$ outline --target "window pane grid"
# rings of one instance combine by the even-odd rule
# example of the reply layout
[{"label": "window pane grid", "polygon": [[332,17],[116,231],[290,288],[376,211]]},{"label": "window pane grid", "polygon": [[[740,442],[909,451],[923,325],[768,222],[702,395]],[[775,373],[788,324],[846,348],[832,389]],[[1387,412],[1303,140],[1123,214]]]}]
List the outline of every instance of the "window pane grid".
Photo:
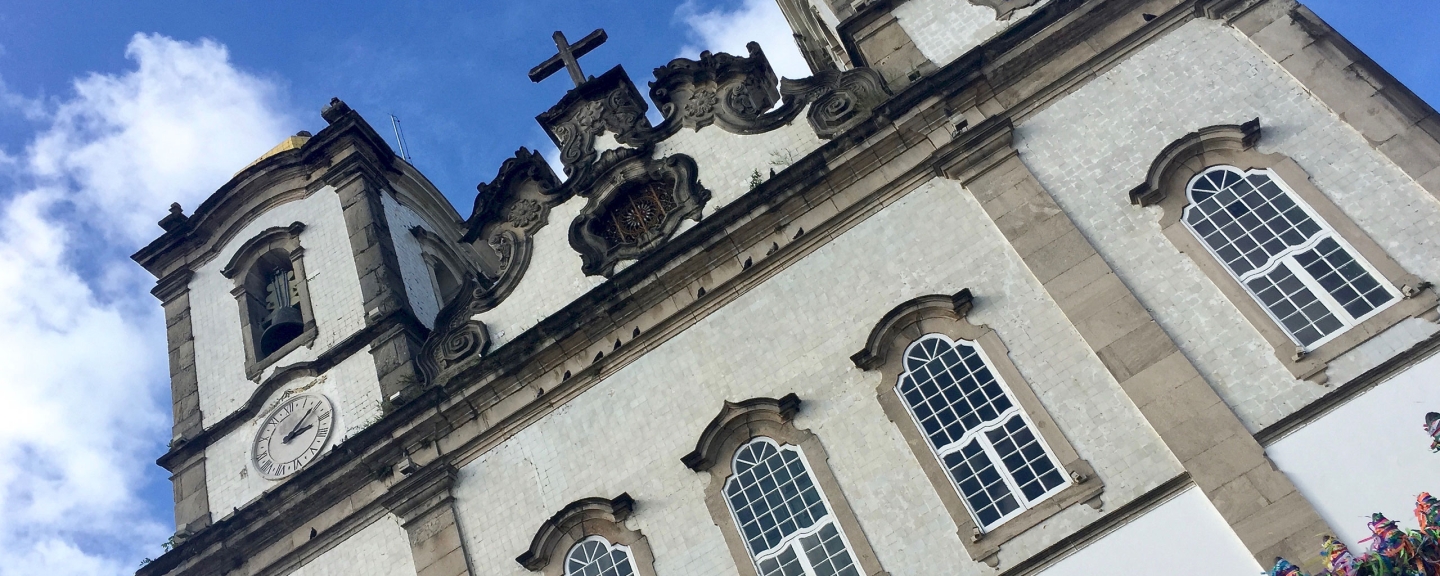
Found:
[{"label": "window pane grid", "polygon": [[1008,486],[994,466],[991,459],[981,446],[977,438],[959,450],[943,456],[943,460],[952,477],[957,483],[961,493],[980,522],[982,526],[989,527],[1021,508]]},{"label": "window pane grid", "polygon": [[800,539],[800,545],[804,550],[806,558],[816,576],[858,576],[857,570],[840,534],[832,522],[826,525],[814,534]]},{"label": "window pane grid", "polygon": [[743,447],[737,454],[737,473],[727,490],[727,497],[753,554],[772,549],[788,536],[812,526],[828,513],[811,478],[796,452],[778,449],[768,442],[756,442]]},{"label": "window pane grid", "polygon": [[946,469],[963,499],[982,527],[991,528],[1069,483],[1068,479],[1030,427],[978,347],[964,342],[952,342],[939,335],[928,336],[911,345],[904,358],[906,372],[900,378],[896,391]]},{"label": "window pane grid", "polygon": [[599,539],[588,539],[575,545],[567,556],[566,576],[631,576],[635,574],[628,552],[623,546],[611,547]]},{"label": "window pane grid", "polygon": [[1327,238],[1318,243],[1314,249],[1296,254],[1295,259],[1337,302],[1353,318],[1361,318],[1382,305],[1394,299],[1394,295],[1387,290],[1346,250],[1333,239]]},{"label": "window pane grid", "polygon": [[859,576],[852,554],[821,495],[797,447],[780,447],[767,439],[759,438],[737,450],[734,460],[734,473],[727,482],[725,496],[761,576]]},{"label": "window pane grid", "polygon": [[1227,170],[1216,170],[1201,176],[1192,187],[1193,209],[1189,211],[1187,222],[1191,227],[1236,275],[1242,276],[1251,271],[1262,268],[1289,248],[1301,245],[1321,231],[1321,227],[1303,209],[1266,175],[1258,174],[1243,179],[1238,173]]},{"label": "window pane grid", "polygon": [[1024,421],[1017,414],[1000,427],[987,431],[986,435],[1006,468],[1026,498],[1032,501],[1065,483],[1065,479]]},{"label": "window pane grid", "polygon": [[1184,223],[1194,233],[1303,349],[1316,347],[1378,309],[1397,300],[1397,294],[1380,279],[1368,271],[1363,262],[1337,240],[1321,220],[1311,216],[1304,206],[1267,170],[1243,176],[1236,168],[1221,166],[1210,170],[1193,180],[1188,191],[1192,204],[1186,209]]},{"label": "window pane grid", "polygon": [[902,380],[899,392],[911,409],[934,449],[939,450],[948,445],[961,441],[967,434],[985,422],[995,419],[1014,406],[974,347],[951,346],[939,339],[923,340],[907,354],[906,362],[909,372]]},{"label": "window pane grid", "polygon": [[1345,326],[1293,272],[1289,267],[1283,263],[1268,273],[1251,279],[1247,284],[1251,291],[1274,315],[1284,328],[1302,344],[1308,346]]}]

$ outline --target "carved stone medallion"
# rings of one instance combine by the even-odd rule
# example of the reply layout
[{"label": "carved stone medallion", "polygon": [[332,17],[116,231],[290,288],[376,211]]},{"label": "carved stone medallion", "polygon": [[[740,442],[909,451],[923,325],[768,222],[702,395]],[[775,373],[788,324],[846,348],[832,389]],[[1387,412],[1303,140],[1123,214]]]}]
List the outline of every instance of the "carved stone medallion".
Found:
[{"label": "carved stone medallion", "polygon": [[657,160],[634,158],[618,165],[584,194],[590,199],[570,227],[570,243],[582,256],[582,271],[588,275],[611,275],[619,261],[637,259],[663,243],[687,217],[698,221],[711,193],[698,183],[696,162],[688,156],[678,154]]}]

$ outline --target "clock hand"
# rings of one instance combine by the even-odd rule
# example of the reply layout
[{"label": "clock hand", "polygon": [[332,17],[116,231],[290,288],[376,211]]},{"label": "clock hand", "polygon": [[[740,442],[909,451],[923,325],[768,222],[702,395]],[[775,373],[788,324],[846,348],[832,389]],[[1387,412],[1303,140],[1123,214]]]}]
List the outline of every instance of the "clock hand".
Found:
[{"label": "clock hand", "polygon": [[314,411],[316,407],[312,406],[297,422],[295,426],[286,436],[282,438],[282,443],[287,444],[302,432],[311,426],[306,426],[302,428],[302,425]]}]

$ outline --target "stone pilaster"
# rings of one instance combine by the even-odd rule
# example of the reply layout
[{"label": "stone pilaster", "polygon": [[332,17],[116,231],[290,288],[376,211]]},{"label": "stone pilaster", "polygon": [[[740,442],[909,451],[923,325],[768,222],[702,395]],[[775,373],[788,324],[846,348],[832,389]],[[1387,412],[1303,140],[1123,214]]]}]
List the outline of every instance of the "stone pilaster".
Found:
[{"label": "stone pilaster", "polygon": [[[198,378],[195,362],[195,349],[188,286],[193,273],[187,269],[181,269],[160,279],[151,293],[162,301],[166,322],[173,409],[172,445],[183,443],[197,436],[203,429],[202,413],[199,407]],[[205,460],[202,452],[171,470],[177,532],[184,535],[209,525],[211,520],[206,483]]]},{"label": "stone pilaster", "polygon": [[[326,178],[334,185],[342,205],[363,299],[367,325],[376,323],[396,314],[413,318],[381,196],[384,192],[383,178],[355,156],[331,169],[333,175]],[[403,399],[414,391],[421,378],[415,360],[423,342],[415,322],[399,322],[397,327],[386,331],[371,344],[370,351],[374,357],[383,397]]]},{"label": "stone pilaster", "polygon": [[471,568],[457,521],[451,491],[458,471],[447,463],[436,462],[391,487],[382,504],[399,518],[408,534],[417,576],[469,576],[475,573]]},{"label": "stone pilaster", "polygon": [[[1114,271],[1031,173],[1012,146],[1013,134],[1009,122],[996,119],[979,126],[948,151],[940,151],[940,168],[947,177],[960,181],[977,199],[1032,272],[1187,471],[1261,565],[1271,565],[1277,556],[1316,563],[1317,534],[1332,533],[1313,507],[1266,457],[1264,450]],[[1313,573],[1320,567],[1306,565]]]}]

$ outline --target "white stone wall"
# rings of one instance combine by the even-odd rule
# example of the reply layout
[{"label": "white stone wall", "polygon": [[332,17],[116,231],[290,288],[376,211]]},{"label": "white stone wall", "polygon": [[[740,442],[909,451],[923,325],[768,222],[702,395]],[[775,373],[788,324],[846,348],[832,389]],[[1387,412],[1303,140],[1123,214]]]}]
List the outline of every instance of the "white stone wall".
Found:
[{"label": "white stone wall", "polygon": [[338,444],[381,417],[381,394],[373,357],[363,350],[346,359],[321,376],[296,378],[279,389],[265,401],[259,414],[206,448],[205,458],[207,490],[213,520],[220,520],[282,482],[264,479],[256,470],[251,459],[252,443],[261,423],[286,391],[305,388],[304,392],[322,394],[331,400],[335,408],[334,432],[332,438],[323,450],[322,458]]},{"label": "white stone wall", "polygon": [[[461,526],[475,566],[485,573],[527,575],[513,559],[527,547],[539,524],[572,500],[630,492],[638,504],[628,525],[643,532],[654,550],[659,574],[735,574],[734,562],[703,500],[708,475],[693,473],[679,462],[725,401],[797,393],[805,403],[795,424],[814,432],[826,448],[842,492],[827,495],[848,500],[885,568],[892,574],[991,574],[991,570],[967,559],[954,525],[894,424],[887,419],[875,397],[880,375],[855,369],[848,357],[862,347],[870,329],[892,307],[914,296],[972,289],[978,300],[971,319],[993,327],[1010,348],[1012,359],[1079,453],[1094,466],[1105,483],[1105,510],[1111,510],[1182,471],[1098,360],[1042,290],[970,194],[951,181],[928,183],[582,394],[463,468],[455,491]],[[1078,504],[1005,546],[1000,557],[1007,564],[1030,555],[1103,514]]]},{"label": "white stone wall", "polygon": [[602,276],[585,276],[581,271],[581,256],[569,245],[568,234],[569,226],[587,201],[585,197],[575,196],[562,204],[551,208],[548,223],[535,234],[529,267],[510,295],[495,308],[477,316],[486,324],[492,339],[492,345],[498,348],[604,281]]},{"label": "white stone wall", "polygon": [[1219,513],[1200,490],[1192,487],[1174,498],[1042,571],[1041,576],[1101,576],[1134,575],[1196,576],[1245,576],[1265,573]]},{"label": "white stone wall", "polygon": [[[1286,153],[1311,175],[1315,185],[1408,271],[1427,279],[1440,278],[1440,205],[1238,32],[1208,19],[1196,19],[1167,35],[1017,127],[1017,143],[1024,161],[1100,252],[1252,431],[1258,430],[1324,394],[1330,389],[1294,379],[1274,356],[1273,350],[1205,275],[1164,236],[1158,224],[1159,208],[1143,209],[1129,205],[1127,191],[1142,182],[1151,163],[1165,146],[1193,130],[1216,124],[1237,124],[1259,116],[1264,130],[1259,151]],[[1330,376],[1333,387],[1378,362],[1376,350],[1399,350],[1435,331],[1435,325],[1409,323],[1378,339],[1379,344],[1338,359]]]},{"label": "white stone wall", "polygon": [[411,227],[419,226],[433,232],[433,228],[411,209],[397,202],[388,192],[381,196],[408,299],[416,316],[427,328],[431,328],[440,306],[429,266],[422,257],[423,251],[420,241],[410,231]]},{"label": "white stone wall", "polygon": [[1440,455],[1429,452],[1430,439],[1422,429],[1427,411],[1440,411],[1440,356],[1432,356],[1268,447],[1267,454],[1301,491],[1344,542],[1360,551],[1360,540],[1371,535],[1365,524],[1372,513],[1381,512],[1407,529],[1417,528],[1412,512],[1417,495],[1422,492],[1440,493]]},{"label": "white stone wall", "polygon": [[415,576],[415,569],[407,534],[395,516],[386,514],[348,539],[292,572],[288,576],[350,576],[362,572],[368,576]]},{"label": "white stone wall", "polygon": [[757,171],[762,182],[769,179],[770,170],[780,171],[822,145],[824,141],[817,137],[802,111],[791,124],[763,134],[749,135],[734,134],[714,126],[705,127],[698,131],[685,128],[656,146],[655,157],[660,158],[681,152],[695,159],[699,169],[698,181],[712,192],[712,197],[705,207],[704,214],[708,216],[751,190],[751,180]]},{"label": "white stone wall", "polygon": [[1000,33],[1012,24],[1021,20],[1047,1],[1042,0],[1031,7],[1015,11],[1007,21],[996,20],[996,10],[988,7],[976,5],[967,0],[910,0],[895,8],[893,14],[901,26],[924,56],[939,66],[943,66]]},{"label": "white stone wall", "polygon": [[278,367],[310,359],[364,326],[363,302],[349,239],[338,196],[333,188],[326,186],[303,199],[279,205],[262,214],[231,239],[216,257],[196,269],[189,288],[200,406],[205,426],[209,427],[244,405],[258,385],[245,377],[245,357],[240,310],[233,294],[234,281],[219,272],[244,243],[268,228],[302,222],[307,226],[300,236],[309,294],[318,334],[313,346],[297,348],[266,370],[261,379],[270,375]]}]

